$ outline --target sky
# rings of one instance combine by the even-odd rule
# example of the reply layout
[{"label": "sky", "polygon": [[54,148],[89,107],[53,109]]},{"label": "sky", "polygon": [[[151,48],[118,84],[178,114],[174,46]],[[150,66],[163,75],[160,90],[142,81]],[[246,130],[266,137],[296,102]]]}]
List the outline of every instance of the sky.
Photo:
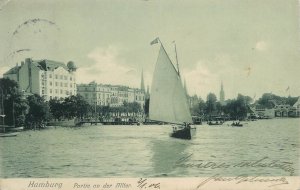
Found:
[{"label": "sky", "polygon": [[158,36],[162,42],[171,59],[175,62],[174,40],[176,42],[178,58],[182,80],[186,80],[187,90],[190,95],[196,94],[205,100],[208,93],[215,93],[219,99],[221,82],[223,82],[226,100],[236,98],[238,93],[252,97],[259,98],[264,92],[270,92],[282,96],[300,96],[300,84],[299,80],[300,62],[300,48],[299,6],[297,0],[185,0],[91,0],[87,1],[81,0],[38,0],[0,0],[0,75],[29,56],[33,59],[48,59],[64,62],[73,61],[78,68],[77,73],[77,83],[88,83],[92,81],[105,84],[118,84],[133,87],[140,87],[141,73],[143,69],[145,80],[145,85],[151,85],[152,77],[159,49],[159,44],[150,46],[150,42]]}]

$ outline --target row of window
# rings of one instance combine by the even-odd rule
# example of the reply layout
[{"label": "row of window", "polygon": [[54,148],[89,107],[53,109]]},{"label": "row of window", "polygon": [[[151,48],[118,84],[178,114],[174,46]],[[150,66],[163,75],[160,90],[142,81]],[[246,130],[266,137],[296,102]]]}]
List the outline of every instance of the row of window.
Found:
[{"label": "row of window", "polygon": [[62,94],[69,95],[73,95],[73,92],[71,91],[59,89],[55,89],[54,91],[51,89],[49,91],[51,95],[53,92],[55,92],[55,94],[59,94],[64,95]]},{"label": "row of window", "polygon": [[[111,88],[98,88],[98,91],[104,92],[108,92],[115,91],[111,93],[117,93],[122,94],[123,92],[124,96],[128,96],[128,93],[132,93],[143,94],[145,93],[142,91],[135,91],[131,90],[133,91],[127,90],[129,91],[125,90],[120,90],[113,88],[109,89]],[[78,86],[78,89],[81,91],[86,91],[84,92],[91,91],[96,91],[96,88],[94,87],[86,87]]]},{"label": "row of window", "polygon": [[[57,82],[55,82],[55,86],[58,87],[56,86],[64,87],[68,87],[68,83],[59,82],[61,83]],[[73,85],[71,82],[69,85],[69,87],[73,88],[72,87],[74,86],[75,88],[76,84]],[[50,80],[49,85],[52,86],[53,86],[53,84]],[[44,83],[41,84],[44,85]]]},{"label": "row of window", "polygon": [[135,100],[138,101],[144,101],[144,96],[140,97],[142,96],[135,96]]},{"label": "row of window", "polygon": [[[73,79],[72,75],[70,78],[67,76],[63,75],[59,75],[55,74],[55,79],[68,80],[68,77],[71,82]],[[49,78],[52,78],[52,74],[49,74]],[[75,79],[74,78],[74,80],[75,80]]]}]

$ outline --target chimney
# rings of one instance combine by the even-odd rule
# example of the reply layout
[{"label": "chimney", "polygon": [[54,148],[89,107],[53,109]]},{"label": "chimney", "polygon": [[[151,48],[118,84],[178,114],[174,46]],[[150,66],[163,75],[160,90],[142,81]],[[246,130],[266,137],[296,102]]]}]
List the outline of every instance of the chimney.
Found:
[{"label": "chimney", "polygon": [[32,59],[30,58],[26,58],[25,61],[26,65],[28,62],[28,64],[32,62]]}]

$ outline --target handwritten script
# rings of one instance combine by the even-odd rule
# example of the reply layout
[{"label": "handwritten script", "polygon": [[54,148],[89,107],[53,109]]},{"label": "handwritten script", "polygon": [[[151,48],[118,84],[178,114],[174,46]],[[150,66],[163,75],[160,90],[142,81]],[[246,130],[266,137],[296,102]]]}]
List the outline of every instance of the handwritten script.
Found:
[{"label": "handwritten script", "polygon": [[267,183],[269,184],[268,187],[271,187],[279,185],[285,185],[289,184],[286,178],[284,177],[267,177],[251,176],[251,177],[247,175],[240,175],[236,177],[221,177],[221,175],[220,174],[216,174],[200,182],[196,189],[199,189],[206,184],[210,182],[234,182],[235,184],[239,184],[247,182],[250,183]]},{"label": "handwritten script", "polygon": [[200,160],[191,160],[192,154],[189,155],[181,158],[175,162],[175,166],[178,167],[192,168],[207,169],[215,169],[236,168],[268,168],[279,169],[283,171],[288,173],[288,175],[293,176],[295,173],[295,169],[292,167],[293,163],[291,162],[276,160],[271,159],[267,156],[253,161],[241,161],[237,163],[219,162],[208,161]]},{"label": "handwritten script", "polygon": [[147,189],[151,188],[156,189],[160,189],[160,183],[155,183],[151,182],[146,178],[140,178],[137,183],[137,187],[141,189],[146,189],[147,187]]}]

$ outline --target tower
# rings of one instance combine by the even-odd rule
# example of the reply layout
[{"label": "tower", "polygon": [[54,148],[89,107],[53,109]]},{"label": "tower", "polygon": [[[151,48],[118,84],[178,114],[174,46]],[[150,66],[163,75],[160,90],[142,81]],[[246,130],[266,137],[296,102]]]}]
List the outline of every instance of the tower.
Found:
[{"label": "tower", "polygon": [[225,103],[225,95],[223,87],[223,82],[221,82],[221,86],[220,95],[220,101],[221,105],[224,105]]},{"label": "tower", "polygon": [[141,78],[141,84],[140,88],[144,93],[145,91],[144,78],[143,74],[143,70],[142,69]]},{"label": "tower", "polygon": [[150,98],[149,85],[147,85],[146,98],[144,99],[149,99]]}]

